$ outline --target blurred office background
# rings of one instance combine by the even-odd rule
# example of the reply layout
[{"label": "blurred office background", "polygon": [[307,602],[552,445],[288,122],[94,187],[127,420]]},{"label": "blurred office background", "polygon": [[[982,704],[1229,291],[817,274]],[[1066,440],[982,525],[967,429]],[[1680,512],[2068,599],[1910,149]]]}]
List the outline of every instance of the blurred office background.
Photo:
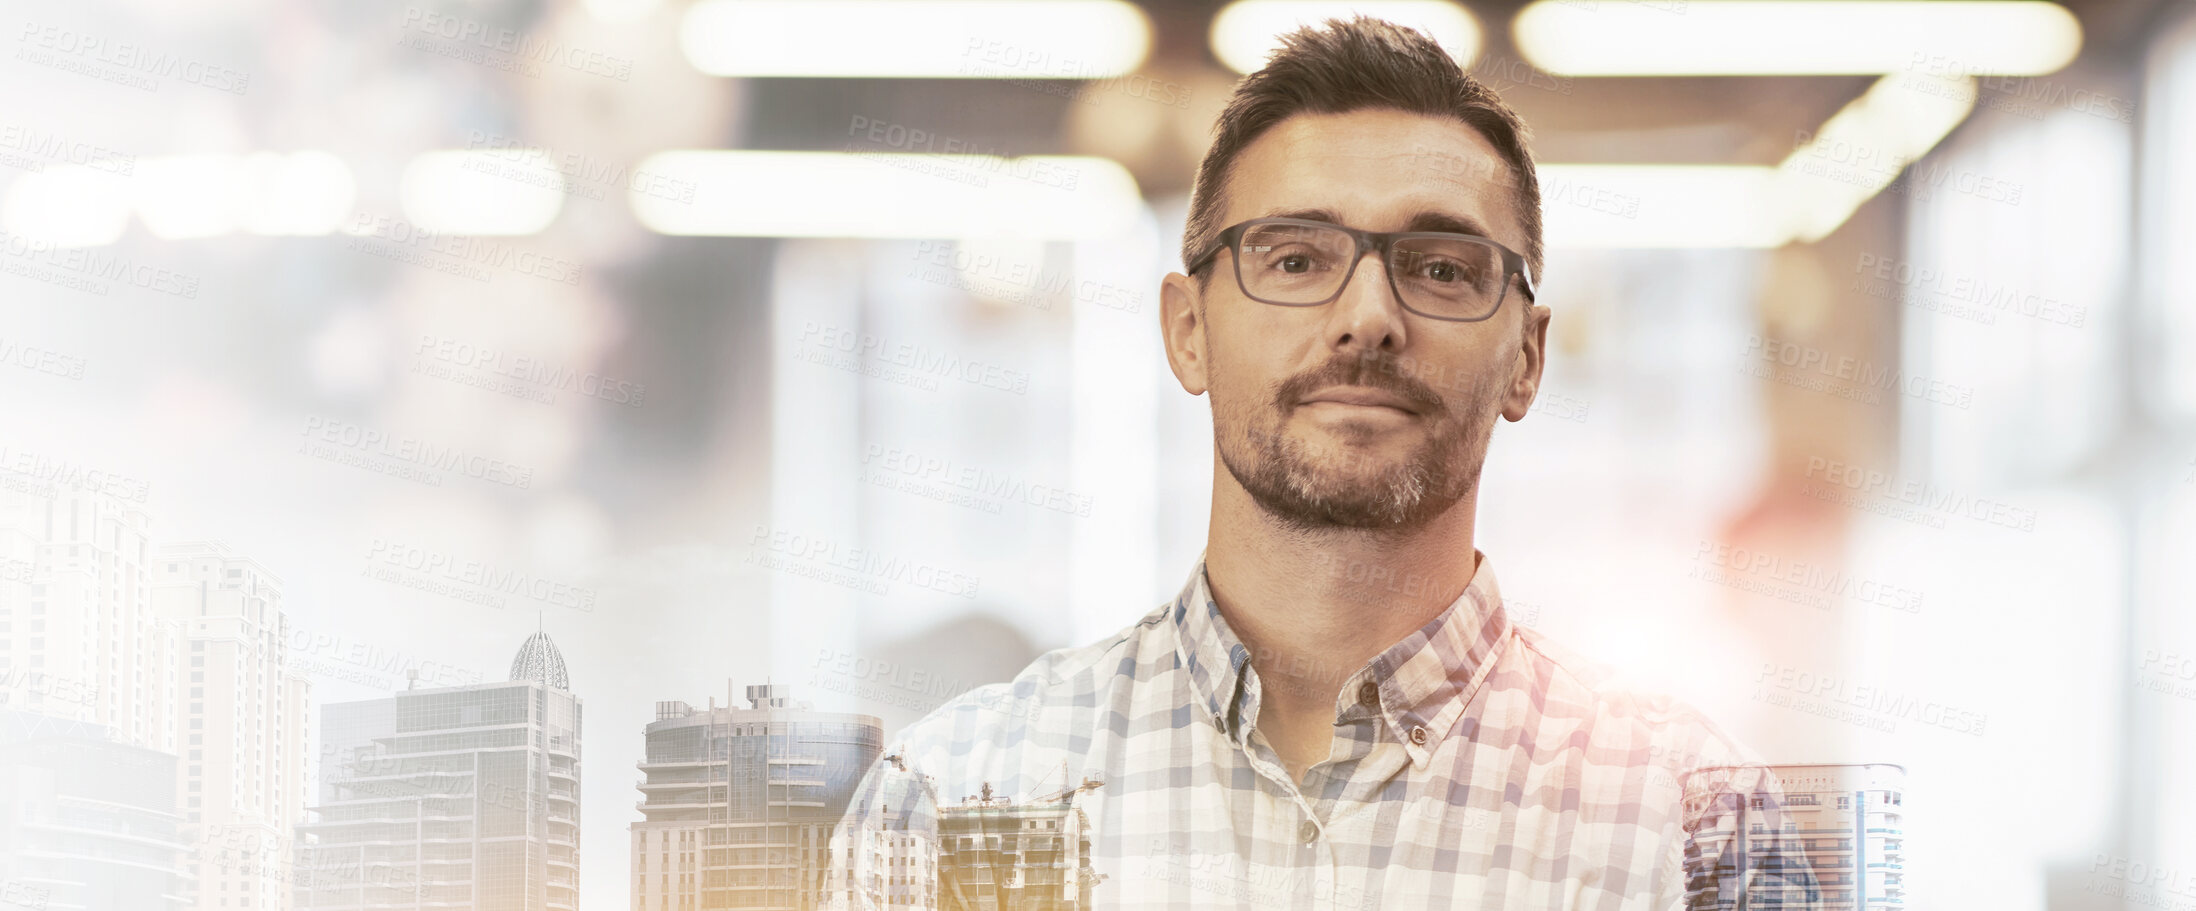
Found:
[{"label": "blurred office background", "polygon": [[[766,680],[825,710],[876,714],[888,733],[966,687],[1005,678],[1040,651],[1108,636],[1179,590],[1203,545],[1212,467],[1208,406],[1173,383],[1158,345],[1157,284],[1175,260],[1191,175],[1230,87],[1294,21],[1354,8],[1425,26],[1532,124],[1546,199],[1551,353],[1536,414],[1495,433],[1478,535],[1519,620],[1700,707],[1772,761],[1895,762],[1906,767],[1909,908],[2105,909],[2196,900],[2196,301],[2196,9],[2163,0],[1729,5],[1709,0],[1286,3],[633,0],[114,0],[68,6],[8,0],[0,108],[0,662],[17,731],[89,724],[176,774],[171,840],[205,850],[213,777],[231,778],[225,812],[281,839],[345,731],[325,728],[322,706],[520,676],[551,687],[535,633],[553,640],[586,713],[577,797],[577,907],[626,908],[642,731],[668,699],[698,704]],[[218,639],[268,703],[235,724],[227,760],[200,756],[182,674]],[[191,907],[292,906],[267,869],[196,877]],[[194,629],[224,573],[190,577],[192,559],[258,578],[228,633]],[[13,799],[30,807],[62,779],[18,777]]]}]

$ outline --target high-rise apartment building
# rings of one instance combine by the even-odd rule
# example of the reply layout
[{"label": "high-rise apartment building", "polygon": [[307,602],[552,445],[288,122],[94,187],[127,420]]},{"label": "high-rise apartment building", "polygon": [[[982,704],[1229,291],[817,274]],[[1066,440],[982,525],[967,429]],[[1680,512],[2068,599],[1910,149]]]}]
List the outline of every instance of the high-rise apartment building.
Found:
[{"label": "high-rise apartment building", "polygon": [[148,561],[152,558],[148,514],[140,503],[98,490],[8,476],[0,484],[0,707],[101,725],[124,742],[174,752],[179,728],[174,689],[181,645],[180,632],[153,612]]},{"label": "high-rise apartment building", "polygon": [[847,828],[835,832],[830,848],[835,856],[822,888],[821,907],[838,911],[853,909],[887,909],[891,911],[930,911],[939,907],[939,858],[936,807],[930,801],[919,801],[913,806],[887,806],[847,821]]},{"label": "high-rise apartment building", "polygon": [[197,891],[197,911],[289,908],[291,891],[281,868],[290,855],[294,826],[304,818],[308,682],[287,668],[280,581],[269,569],[215,541],[156,546],[151,561],[152,601],[156,614],[179,631],[183,644],[177,700],[178,733],[172,751],[180,755],[178,786]]},{"label": "high-rise apartment building", "polygon": [[128,765],[127,775],[168,775],[157,785],[135,782],[117,785],[174,794],[184,849],[175,856],[191,907],[205,911],[289,908],[279,868],[304,802],[307,683],[285,667],[280,581],[262,566],[212,542],[161,546],[152,542],[140,484],[23,454],[0,454],[0,707],[54,719],[98,725],[112,741],[173,754],[174,763]]},{"label": "high-rise apartment building", "polygon": [[572,911],[578,903],[582,701],[571,693],[563,656],[545,634],[535,634],[520,647],[507,682],[408,690],[385,699],[327,705],[323,710],[320,795],[297,852],[297,902],[301,909],[440,909],[472,911]]},{"label": "high-rise apartment building", "polygon": [[787,686],[747,686],[748,708],[710,705],[698,710],[683,701],[657,702],[656,721],[646,726],[641,809],[645,819],[632,825],[632,906],[635,911],[703,911],[707,909],[801,909],[818,907],[829,858],[831,834],[862,777],[882,750],[882,723],[872,715],[813,711],[807,703],[792,703]]}]

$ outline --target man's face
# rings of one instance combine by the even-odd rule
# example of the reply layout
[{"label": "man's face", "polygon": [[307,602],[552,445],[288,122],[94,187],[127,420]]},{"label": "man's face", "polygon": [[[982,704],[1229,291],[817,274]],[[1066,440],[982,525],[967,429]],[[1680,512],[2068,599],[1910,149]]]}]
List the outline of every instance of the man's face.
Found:
[{"label": "man's face", "polygon": [[[1403,310],[1375,253],[1362,259],[1337,300],[1317,307],[1279,307],[1249,299],[1237,284],[1232,253],[1222,253],[1207,269],[1204,285],[1178,274],[1167,278],[1162,317],[1171,365],[1188,392],[1211,392],[1217,449],[1226,468],[1264,510],[1292,527],[1405,530],[1422,526],[1474,490],[1497,411],[1515,421],[1523,416],[1537,387],[1548,310],[1530,304],[1514,280],[1495,316],[1475,323],[1438,320]],[[1438,216],[1522,252],[1527,244],[1515,217],[1506,164],[1481,134],[1459,121],[1391,110],[1366,110],[1342,114],[1302,114],[1284,121],[1247,146],[1234,163],[1222,226],[1265,215],[1313,218],[1371,231],[1458,230],[1428,223]]]}]

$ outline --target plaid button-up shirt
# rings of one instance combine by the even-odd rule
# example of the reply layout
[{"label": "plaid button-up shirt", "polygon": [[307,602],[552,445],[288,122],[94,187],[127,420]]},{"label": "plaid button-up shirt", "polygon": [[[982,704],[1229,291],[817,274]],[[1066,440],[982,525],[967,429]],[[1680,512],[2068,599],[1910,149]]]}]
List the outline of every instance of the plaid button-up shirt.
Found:
[{"label": "plaid button-up shirt", "polygon": [[[1721,731],[1681,704],[1607,688],[1542,638],[1511,622],[1484,554],[1476,553],[1477,568],[1465,592],[1439,615],[1364,665],[1325,673],[1309,658],[1292,677],[1338,683],[1331,753],[1294,782],[1257,725],[1264,684],[1210,594],[1202,558],[1178,597],[1104,642],[1046,653],[1010,682],[972,689],[901,731],[856,794],[836,837],[861,849],[838,854],[824,887],[848,907],[884,907],[918,867],[895,866],[877,840],[937,833],[935,813],[985,789],[1022,801],[1044,801],[1085,780],[1102,783],[1068,797],[1087,817],[1090,851],[1082,901],[1093,907],[1674,909],[1685,899],[1681,781],[1690,768],[1753,762]],[[925,905],[919,889],[902,900]]]}]

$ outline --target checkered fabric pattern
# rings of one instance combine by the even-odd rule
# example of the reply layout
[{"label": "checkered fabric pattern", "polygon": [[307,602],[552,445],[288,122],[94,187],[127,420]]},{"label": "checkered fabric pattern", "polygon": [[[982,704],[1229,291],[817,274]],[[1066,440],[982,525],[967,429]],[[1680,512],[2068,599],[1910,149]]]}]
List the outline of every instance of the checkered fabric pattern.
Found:
[{"label": "checkered fabric pattern", "polygon": [[1680,781],[1694,768],[1758,762],[1683,704],[1624,692],[1508,617],[1485,554],[1474,552],[1478,567],[1466,591],[1441,614],[1363,666],[1308,677],[1338,683],[1332,752],[1295,782],[1257,727],[1262,681],[1210,595],[1202,556],[1179,596],[1104,642],[1045,653],[1009,683],[973,688],[897,734],[863,783],[837,833],[842,845],[871,846],[838,854],[824,886],[839,907],[890,907],[890,871],[863,867],[877,841],[935,828],[935,813],[984,788],[1022,800],[1042,800],[1089,778],[1103,784],[1070,797],[1090,818],[1092,884],[1078,895],[1083,907],[1357,909],[1388,908],[1675,909],[1685,906],[1685,834]]}]

